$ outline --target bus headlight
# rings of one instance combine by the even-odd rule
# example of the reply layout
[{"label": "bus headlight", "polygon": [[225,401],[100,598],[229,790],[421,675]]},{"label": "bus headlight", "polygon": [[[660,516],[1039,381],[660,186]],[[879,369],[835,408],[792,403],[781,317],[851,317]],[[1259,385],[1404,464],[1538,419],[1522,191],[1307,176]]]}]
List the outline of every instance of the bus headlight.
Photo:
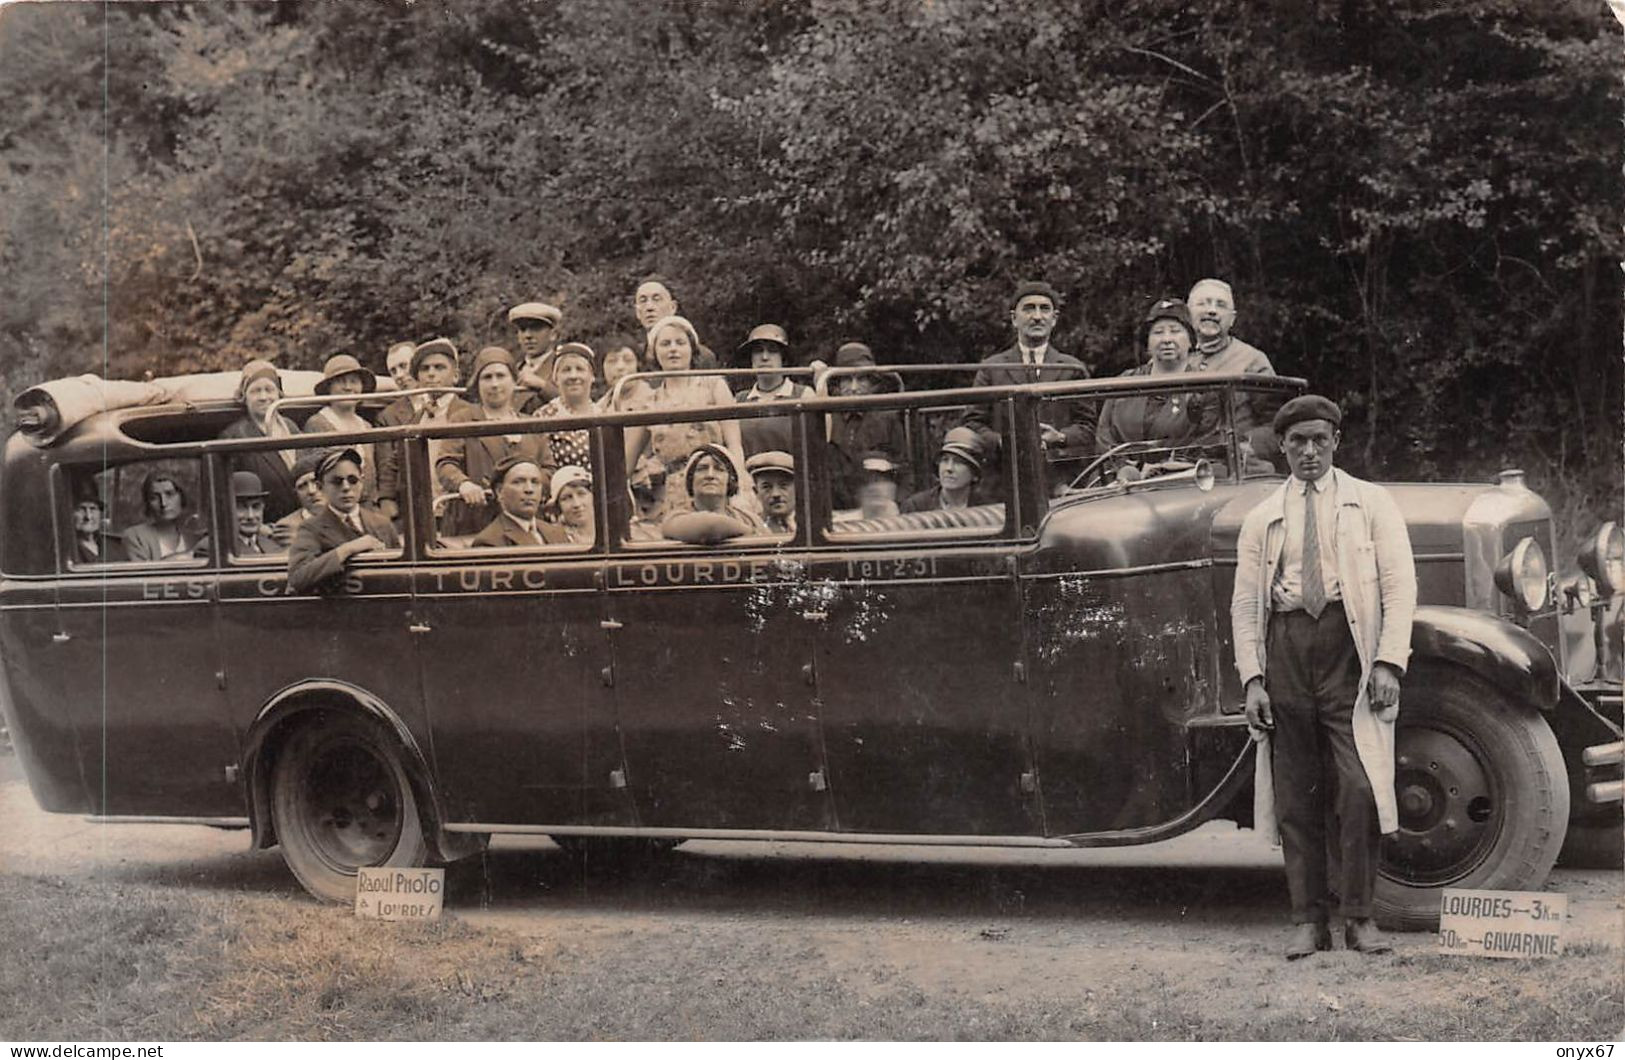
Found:
[{"label": "bus headlight", "polygon": [[1549,585],[1549,565],[1543,549],[1534,538],[1524,537],[1502,561],[1495,571],[1495,582],[1498,588],[1515,602],[1523,611],[1531,613],[1541,611],[1548,603]]},{"label": "bus headlight", "polygon": [[1611,597],[1625,590],[1625,531],[1613,521],[1605,522],[1582,544],[1578,561],[1581,568],[1597,584],[1599,592],[1605,597]]}]

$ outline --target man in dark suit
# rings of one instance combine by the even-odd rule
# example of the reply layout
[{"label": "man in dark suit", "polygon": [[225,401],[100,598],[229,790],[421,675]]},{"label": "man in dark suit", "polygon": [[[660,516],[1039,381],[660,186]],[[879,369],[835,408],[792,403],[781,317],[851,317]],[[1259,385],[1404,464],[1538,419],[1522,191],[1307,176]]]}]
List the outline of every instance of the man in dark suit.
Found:
[{"label": "man in dark suit", "polygon": [[527,547],[568,543],[568,535],[559,526],[538,520],[537,515],[546,498],[547,480],[542,468],[535,462],[521,457],[509,457],[498,463],[492,471],[491,481],[501,510],[497,516],[470,541],[470,547]]},{"label": "man in dark suit", "polygon": [[[458,383],[458,351],[450,339],[436,338],[415,347],[407,369],[407,385],[420,388],[435,387],[455,387]],[[378,421],[383,428],[422,422],[443,422],[449,420],[451,414],[467,406],[467,401],[449,391],[441,394],[401,397],[381,411]],[[380,444],[374,447],[378,466],[377,486],[379,511],[392,520],[398,517],[403,463],[403,443]],[[431,442],[430,447],[431,468],[444,442]]]},{"label": "man in dark suit", "polygon": [[[995,386],[1034,382],[1076,381],[1091,378],[1085,363],[1056,349],[1050,341],[1062,302],[1056,289],[1041,281],[1026,281],[1017,287],[1012,302],[1011,321],[1016,334],[1016,344],[985,359],[974,378],[973,386]],[[1050,464],[1075,464],[1092,454],[1099,411],[1097,402],[1059,399],[1046,402],[1039,411],[1042,440]],[[1006,430],[1002,415],[992,416],[987,405],[968,409],[962,422],[977,433],[991,459],[989,471],[995,474],[1002,468],[1002,438]]]},{"label": "man in dark suit", "polygon": [[235,532],[231,540],[231,554],[238,556],[257,556],[278,554],[284,551],[272,535],[264,520],[266,491],[257,475],[250,471],[234,471],[231,477]]},{"label": "man in dark suit", "polygon": [[351,447],[328,452],[317,465],[317,475],[326,500],[326,507],[297,528],[289,554],[288,589],[294,593],[330,593],[340,590],[350,558],[363,552],[398,548],[400,542],[392,523],[378,512],[361,506],[361,455]]}]

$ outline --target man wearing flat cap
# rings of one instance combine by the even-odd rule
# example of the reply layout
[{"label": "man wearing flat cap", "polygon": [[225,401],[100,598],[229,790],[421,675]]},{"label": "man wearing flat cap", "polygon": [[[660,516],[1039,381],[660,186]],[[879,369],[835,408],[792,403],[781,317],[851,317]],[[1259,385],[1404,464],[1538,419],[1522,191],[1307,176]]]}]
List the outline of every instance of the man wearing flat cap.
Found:
[{"label": "man wearing flat cap", "polygon": [[519,387],[527,393],[515,401],[522,412],[530,412],[559,394],[552,381],[552,354],[556,345],[562,314],[557,307],[541,302],[527,302],[515,306],[508,311],[508,320],[514,331],[516,352],[518,356],[516,376]]},{"label": "man wearing flat cap", "polygon": [[362,470],[360,454],[353,448],[342,448],[327,451],[316,464],[316,477],[323,491],[326,507],[296,528],[289,554],[288,592],[330,594],[343,591],[345,572],[351,558],[363,552],[399,548],[399,539],[390,520],[372,509],[361,506]]},{"label": "man wearing flat cap", "polygon": [[788,452],[771,450],[758,453],[746,459],[746,472],[751,475],[755,492],[762,511],[763,520],[769,532],[776,535],[794,535],[796,527],[795,511],[796,506],[794,457]]},{"label": "man wearing flat cap", "polygon": [[[399,398],[379,414],[379,425],[387,427],[418,423],[449,423],[453,414],[470,406],[457,388],[459,380],[459,350],[449,338],[439,337],[415,346],[409,365],[409,375],[417,388],[447,388],[443,393]],[[397,517],[404,448],[402,443],[380,444],[376,449],[378,510],[393,520]],[[429,442],[430,467],[434,466],[445,447],[445,441],[436,439]]]},{"label": "man wearing flat cap", "polygon": [[1341,409],[1327,398],[1305,394],[1283,404],[1273,421],[1292,476],[1246,515],[1239,534],[1232,614],[1236,663],[1244,689],[1248,725],[1259,745],[1257,775],[1261,820],[1267,828],[1271,800],[1279,828],[1295,925],[1285,956],[1294,960],[1331,947],[1329,895],[1338,895],[1346,948],[1375,954],[1391,949],[1372,919],[1380,839],[1399,828],[1394,783],[1394,734],[1417,594],[1415,569],[1406,524],[1388,492],[1332,466],[1340,435]]},{"label": "man wearing flat cap", "polygon": [[[1011,346],[986,358],[973,380],[974,387],[1039,382],[1078,381],[1090,378],[1090,371],[1082,361],[1055,348],[1050,342],[1062,303],[1059,293],[1044,281],[1030,280],[1017,285],[1011,301],[1010,318],[1017,341]],[[1089,401],[1053,400],[1045,402],[1040,409],[1041,440],[1050,463],[1077,463],[1092,453],[1099,406]],[[1002,406],[995,416],[986,405],[968,409],[963,422],[978,434],[989,457],[989,475],[998,474],[1004,429]],[[1057,481],[1065,472],[1059,468],[1055,474]]]}]

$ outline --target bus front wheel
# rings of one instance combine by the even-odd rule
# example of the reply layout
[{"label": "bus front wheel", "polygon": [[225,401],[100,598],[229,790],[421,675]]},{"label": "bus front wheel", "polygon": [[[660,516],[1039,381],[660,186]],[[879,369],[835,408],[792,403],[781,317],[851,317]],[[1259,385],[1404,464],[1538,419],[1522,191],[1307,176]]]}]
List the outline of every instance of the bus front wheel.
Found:
[{"label": "bus front wheel", "polygon": [[272,812],[284,859],[306,891],[327,902],[353,902],[358,868],[380,866],[416,867],[426,864],[428,852],[411,783],[397,747],[375,725],[355,717],[326,714],[319,720],[302,726],[290,736],[276,762],[272,776]]},{"label": "bus front wheel", "polygon": [[1542,887],[1563,843],[1569,809],[1569,790],[1562,752],[1544,718],[1495,687],[1471,677],[1436,671],[1418,673],[1404,684],[1396,736],[1396,788],[1400,831],[1385,840],[1376,896],[1376,916],[1387,926],[1410,930],[1431,929],[1439,922],[1441,892],[1446,888],[1533,890]]}]

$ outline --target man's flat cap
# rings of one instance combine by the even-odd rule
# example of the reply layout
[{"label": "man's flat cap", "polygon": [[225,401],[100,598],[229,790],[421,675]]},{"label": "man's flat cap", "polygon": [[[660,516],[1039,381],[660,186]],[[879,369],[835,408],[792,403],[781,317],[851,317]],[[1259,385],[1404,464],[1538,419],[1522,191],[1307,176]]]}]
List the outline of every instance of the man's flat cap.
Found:
[{"label": "man's flat cap", "polygon": [[358,468],[363,466],[362,458],[357,449],[349,447],[330,449],[324,453],[317,464],[316,473],[318,480],[325,479],[329,472],[341,462],[346,461],[354,463]]},{"label": "man's flat cap", "polygon": [[527,302],[515,306],[508,311],[508,322],[513,323],[523,320],[531,320],[544,322],[554,329],[558,327],[563,315],[559,308],[542,302]]},{"label": "man's flat cap", "polygon": [[1340,427],[1342,414],[1338,404],[1322,396],[1309,394],[1298,396],[1283,404],[1274,417],[1272,425],[1277,436],[1283,436],[1294,424],[1312,420],[1324,420],[1330,422],[1334,428]]},{"label": "man's flat cap", "polygon": [[490,480],[491,489],[499,489],[508,475],[519,466],[526,464],[530,464],[537,467],[543,478],[543,497],[547,495],[550,479],[547,473],[534,458],[518,455],[507,457],[497,463],[492,470]]},{"label": "man's flat cap", "polygon": [[1024,298],[1032,296],[1040,296],[1048,299],[1057,310],[1062,306],[1062,300],[1057,290],[1047,283],[1039,280],[1028,280],[1020,283],[1016,288],[1010,303],[1012,308],[1018,306]]},{"label": "man's flat cap", "polygon": [[757,453],[749,457],[746,462],[746,470],[753,475],[764,472],[777,472],[792,476],[796,475],[793,455],[783,451],[774,450]]},{"label": "man's flat cap", "polygon": [[411,370],[414,376],[417,374],[423,360],[431,354],[438,354],[447,357],[455,370],[458,364],[459,358],[457,347],[449,338],[438,337],[418,345],[414,351],[411,363]]}]

